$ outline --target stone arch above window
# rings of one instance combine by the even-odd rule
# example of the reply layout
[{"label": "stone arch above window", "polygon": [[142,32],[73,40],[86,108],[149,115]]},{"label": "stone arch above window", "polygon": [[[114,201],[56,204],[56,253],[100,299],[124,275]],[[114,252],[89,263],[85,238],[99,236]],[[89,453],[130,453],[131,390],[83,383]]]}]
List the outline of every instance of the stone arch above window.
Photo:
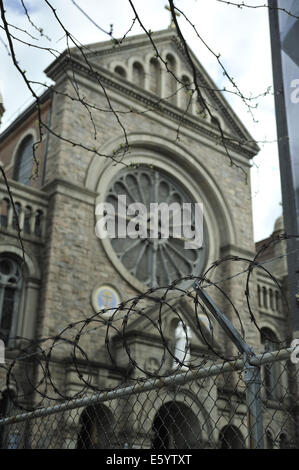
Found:
[{"label": "stone arch above window", "polygon": [[17,181],[23,184],[30,185],[30,178],[32,173],[33,157],[33,150],[32,148],[34,140],[33,141],[33,136],[29,133],[22,141],[18,149],[15,162],[13,178]]},{"label": "stone arch above window", "polygon": [[133,64],[132,70],[132,74],[133,82],[137,85],[141,87],[144,87],[145,85],[145,74],[144,69],[140,62],[135,61]]}]

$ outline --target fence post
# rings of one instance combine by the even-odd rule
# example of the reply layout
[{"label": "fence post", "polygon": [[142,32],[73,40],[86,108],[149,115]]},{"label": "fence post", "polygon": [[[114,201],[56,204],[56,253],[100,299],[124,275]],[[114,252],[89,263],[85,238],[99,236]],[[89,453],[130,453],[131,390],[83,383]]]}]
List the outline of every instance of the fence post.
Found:
[{"label": "fence post", "polygon": [[249,443],[249,449],[264,449],[263,429],[262,412],[261,389],[261,375],[259,366],[250,365],[246,356],[245,355],[244,365],[245,371],[245,375],[244,379],[246,384],[246,397],[248,417]]},{"label": "fence post", "polygon": [[249,361],[250,358],[255,357],[254,351],[252,349],[239,334],[238,332],[230,321],[214,302],[208,294],[202,289],[197,281],[194,282],[194,287],[198,295],[202,301],[238,349],[243,354],[244,360],[246,390],[246,396],[248,415],[249,445],[251,449],[254,448],[260,449],[264,448],[263,435],[262,411],[261,392],[261,382],[260,367],[251,365]]}]

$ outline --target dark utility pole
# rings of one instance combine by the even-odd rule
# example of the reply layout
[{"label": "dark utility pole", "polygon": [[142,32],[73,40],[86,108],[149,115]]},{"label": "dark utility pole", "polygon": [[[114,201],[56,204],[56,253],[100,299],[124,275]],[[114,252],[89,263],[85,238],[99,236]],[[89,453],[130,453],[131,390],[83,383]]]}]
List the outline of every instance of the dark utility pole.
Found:
[{"label": "dark utility pole", "polygon": [[[268,0],[272,56],[273,76],[275,100],[277,131],[282,192],[283,212],[285,231],[288,235],[299,235],[299,46],[299,18],[299,0]],[[292,238],[287,241],[288,286],[290,295],[291,325],[294,336],[299,337],[299,304],[298,300],[299,286],[299,238]],[[289,16],[283,9],[293,14]]]}]

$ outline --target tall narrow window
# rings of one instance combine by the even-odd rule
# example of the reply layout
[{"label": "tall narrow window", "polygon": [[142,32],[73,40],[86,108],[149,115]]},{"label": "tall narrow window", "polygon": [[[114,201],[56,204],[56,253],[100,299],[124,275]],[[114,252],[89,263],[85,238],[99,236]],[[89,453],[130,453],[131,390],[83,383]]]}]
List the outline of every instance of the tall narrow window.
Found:
[{"label": "tall narrow window", "polygon": [[181,106],[183,109],[184,113],[192,111],[191,110],[191,105],[192,97],[190,80],[187,76],[183,76],[181,80],[184,84],[184,88],[181,91]]},{"label": "tall narrow window", "polygon": [[176,70],[176,62],[174,58],[171,54],[168,54],[166,58],[167,65],[166,76],[165,83],[166,81],[166,94],[168,101],[175,105],[177,105],[177,98],[176,94],[177,90],[177,84],[175,76]]},{"label": "tall narrow window", "polygon": [[14,172],[14,179],[23,184],[29,185],[30,181],[30,177],[32,172],[33,156],[33,152],[32,148],[33,142],[33,138],[30,134],[30,136],[25,137],[19,148],[17,155]]},{"label": "tall narrow window", "polygon": [[10,202],[8,198],[4,198],[1,203],[1,211],[0,218],[1,226],[7,228],[8,224],[8,215],[10,206]]},{"label": "tall narrow window", "polygon": [[139,62],[135,62],[133,65],[133,82],[137,85],[141,87],[144,87],[145,79],[145,75],[143,67]]},{"label": "tall narrow window", "polygon": [[158,95],[162,94],[161,93],[161,71],[159,63],[157,59],[155,58],[151,58],[150,63],[150,78],[149,83],[150,87],[150,91]]},{"label": "tall narrow window", "polygon": [[[267,399],[274,400],[278,398],[279,388],[279,379],[281,374],[279,374],[278,367],[274,362],[270,363],[266,363],[263,367],[265,394]],[[270,329],[266,328],[262,328],[261,333],[261,340],[263,348],[264,353],[276,351],[275,350],[278,342],[276,336]]]},{"label": "tall narrow window", "polygon": [[9,338],[13,337],[16,333],[16,325],[19,307],[20,296],[22,284],[22,278],[20,266],[12,259],[4,256],[0,258],[0,339],[2,339],[7,346],[9,343]]},{"label": "tall narrow window", "polygon": [[263,306],[264,308],[268,308],[268,295],[266,287],[264,287],[262,288],[263,296]]}]

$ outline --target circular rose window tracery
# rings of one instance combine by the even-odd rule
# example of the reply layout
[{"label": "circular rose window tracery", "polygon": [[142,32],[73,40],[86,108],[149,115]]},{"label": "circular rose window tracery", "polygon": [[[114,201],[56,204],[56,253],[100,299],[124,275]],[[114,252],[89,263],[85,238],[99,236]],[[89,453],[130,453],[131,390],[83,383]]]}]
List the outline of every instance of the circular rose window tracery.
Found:
[{"label": "circular rose window tracery", "polygon": [[[105,201],[114,207],[116,218],[116,235],[118,231],[118,220],[124,219],[122,214],[118,219],[119,198],[126,196],[126,210],[131,204],[142,203],[146,208],[148,216],[146,223],[146,232],[143,237],[133,238],[127,236],[123,238],[111,238],[111,245],[118,259],[130,274],[144,285],[149,287],[166,286],[176,279],[192,274],[200,275],[204,266],[206,255],[206,232],[204,228],[203,244],[200,248],[192,249],[185,249],[186,236],[184,237],[183,217],[181,217],[181,237],[173,236],[173,229],[174,225],[172,211],[169,212],[169,236],[165,238],[163,234],[163,221],[159,213],[157,237],[153,238],[150,224],[151,204],[158,204],[165,203],[169,205],[176,203],[182,207],[183,203],[191,203],[195,202],[181,183],[171,176],[158,168],[140,167],[134,169],[127,168],[120,171],[111,182],[107,191]],[[195,218],[194,211],[192,208],[190,229],[195,230]],[[126,215],[126,224],[130,223],[134,215]],[[195,207],[191,204],[191,208]]]}]

